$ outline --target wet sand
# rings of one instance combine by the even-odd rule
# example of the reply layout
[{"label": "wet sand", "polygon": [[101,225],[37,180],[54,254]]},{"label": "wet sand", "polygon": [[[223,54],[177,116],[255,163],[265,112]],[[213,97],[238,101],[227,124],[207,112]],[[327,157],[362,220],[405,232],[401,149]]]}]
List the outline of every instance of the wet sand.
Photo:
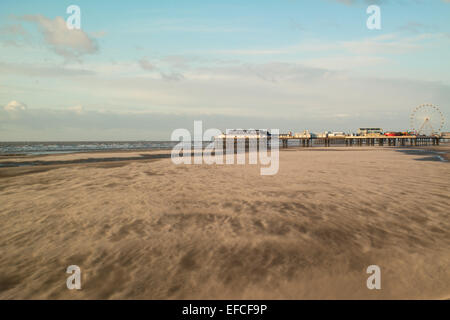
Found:
[{"label": "wet sand", "polygon": [[[276,176],[261,176],[258,165],[174,165],[168,157],[156,156],[168,151],[56,155],[41,157],[8,157],[0,162],[44,161],[47,165],[6,168],[0,168],[0,299],[304,299],[442,299],[450,297],[450,163],[440,161],[429,150],[448,152],[448,145],[434,148],[334,148],[290,149],[280,152],[280,170]],[[71,291],[66,288],[66,267],[77,264],[82,269],[82,291]],[[381,267],[382,290],[368,290],[366,268],[373,263]],[[99,161],[84,161],[94,157]]]}]

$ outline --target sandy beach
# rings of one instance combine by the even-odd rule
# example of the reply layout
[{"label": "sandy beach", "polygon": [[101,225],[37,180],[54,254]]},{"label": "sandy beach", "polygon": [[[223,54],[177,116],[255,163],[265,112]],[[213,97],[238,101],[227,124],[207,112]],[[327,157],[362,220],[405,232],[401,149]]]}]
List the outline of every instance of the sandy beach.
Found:
[{"label": "sandy beach", "polygon": [[[450,297],[450,163],[436,160],[436,155],[427,153],[430,148],[333,147],[304,149],[296,148],[281,151],[279,173],[273,176],[261,176],[259,165],[174,165],[167,156],[168,151],[156,151],[70,154],[39,157],[1,157],[0,163],[12,162],[39,161],[39,166],[0,168],[0,299],[444,299]],[[82,270],[82,290],[68,290],[66,267],[77,264]],[[374,264],[381,267],[382,290],[368,290],[366,267]],[[434,148],[445,159],[448,145]]]}]

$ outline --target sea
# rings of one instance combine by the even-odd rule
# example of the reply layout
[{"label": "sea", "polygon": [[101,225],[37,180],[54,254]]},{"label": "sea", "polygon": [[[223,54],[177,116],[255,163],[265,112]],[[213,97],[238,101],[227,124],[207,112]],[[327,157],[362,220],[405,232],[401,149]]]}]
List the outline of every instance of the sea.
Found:
[{"label": "sea", "polygon": [[[71,142],[63,141],[55,142],[0,142],[0,156],[17,155],[40,155],[57,154],[106,151],[161,150],[171,149],[181,142],[177,141],[69,141]],[[288,146],[300,146],[300,141],[288,141]],[[335,142],[336,145],[345,145],[344,140]],[[210,141],[203,141],[203,147],[205,147],[211,143]],[[317,144],[318,142],[314,140],[313,144]]]},{"label": "sea", "polygon": [[76,141],[66,142],[63,141],[59,142],[0,142],[0,155],[37,155],[56,154],[105,151],[152,150],[158,150],[171,149],[180,142],[168,141],[92,141],[88,142],[84,141]]}]

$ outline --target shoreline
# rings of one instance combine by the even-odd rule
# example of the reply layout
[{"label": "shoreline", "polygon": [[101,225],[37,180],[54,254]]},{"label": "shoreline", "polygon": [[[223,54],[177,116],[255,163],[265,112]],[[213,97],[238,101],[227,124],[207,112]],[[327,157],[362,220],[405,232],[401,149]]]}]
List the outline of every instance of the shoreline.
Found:
[{"label": "shoreline", "polygon": [[[144,150],[122,150],[100,151],[91,151],[51,154],[27,155],[7,155],[9,156],[0,155],[0,170],[5,168],[22,167],[49,165],[62,165],[79,164],[99,162],[136,161],[140,161],[169,158],[171,154],[171,149],[146,149]],[[430,155],[440,157],[443,162],[450,161],[450,144],[446,143],[439,146],[358,146],[349,147],[344,145],[340,146],[322,147],[324,146],[309,147],[292,146],[288,148],[280,148],[279,152],[294,151],[357,151],[386,150],[411,151],[412,155],[416,150],[418,155]],[[111,154],[118,155],[124,155],[122,156],[110,157]],[[130,154],[134,156],[125,156]]]}]

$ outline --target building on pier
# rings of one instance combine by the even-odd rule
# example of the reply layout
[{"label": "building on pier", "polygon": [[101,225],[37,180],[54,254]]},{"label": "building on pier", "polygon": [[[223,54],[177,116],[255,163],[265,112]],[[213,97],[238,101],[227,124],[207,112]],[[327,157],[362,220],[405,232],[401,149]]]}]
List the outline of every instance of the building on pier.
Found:
[{"label": "building on pier", "polygon": [[224,139],[228,138],[245,139],[243,138],[252,139],[258,139],[269,138],[272,134],[267,130],[260,129],[256,130],[250,129],[228,129],[227,128],[226,133],[223,133],[216,138]]},{"label": "building on pier", "polygon": [[376,136],[383,135],[383,129],[379,128],[359,128],[358,131],[358,135],[361,136]]}]

